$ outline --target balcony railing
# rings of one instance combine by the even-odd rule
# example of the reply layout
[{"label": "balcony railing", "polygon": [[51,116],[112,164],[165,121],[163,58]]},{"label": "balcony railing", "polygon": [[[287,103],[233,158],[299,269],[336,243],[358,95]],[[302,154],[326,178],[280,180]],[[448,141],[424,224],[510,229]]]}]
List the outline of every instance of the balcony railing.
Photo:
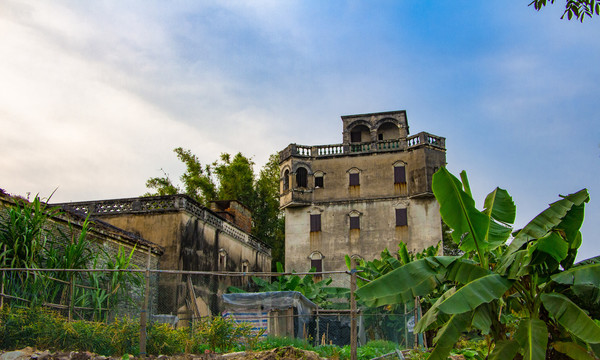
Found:
[{"label": "balcony railing", "polygon": [[322,157],[341,156],[350,154],[407,150],[427,146],[439,149],[445,150],[445,138],[424,132],[410,136],[405,139],[384,140],[372,142],[367,142],[344,144],[338,144],[310,146],[291,144],[279,154],[281,162],[291,156],[312,157]]}]

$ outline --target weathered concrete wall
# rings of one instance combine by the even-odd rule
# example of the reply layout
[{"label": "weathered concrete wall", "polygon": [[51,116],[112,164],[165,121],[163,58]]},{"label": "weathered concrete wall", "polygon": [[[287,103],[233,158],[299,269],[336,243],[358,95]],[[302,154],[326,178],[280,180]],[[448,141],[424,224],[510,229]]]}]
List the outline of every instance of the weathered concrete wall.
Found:
[{"label": "weathered concrete wall", "polygon": [[[110,200],[94,202],[71,203],[66,205],[85,211],[91,211],[94,215],[113,225],[138,234],[164,247],[165,251],[159,262],[159,267],[163,270],[215,271],[245,272],[252,271],[270,271],[271,255],[269,248],[252,237],[234,224],[228,222],[213,212],[201,206],[188,197],[181,195],[138,198]],[[189,295],[187,284],[188,275],[170,274],[161,274],[159,282],[159,312],[175,314],[184,306]],[[214,275],[195,275],[191,277],[196,296],[201,298],[201,302],[209,307],[212,313],[219,312],[217,297],[228,285],[243,286],[248,277],[225,277]]]},{"label": "weathered concrete wall", "polygon": [[[439,215],[439,206],[435,198],[420,198],[420,199],[361,201],[354,201],[342,203],[316,204],[314,206],[286,208],[286,271],[307,271],[311,268],[310,254],[317,251],[324,255],[323,262],[323,271],[346,270],[345,255],[356,255],[369,260],[379,257],[381,251],[386,248],[393,252],[400,242],[405,242],[409,250],[415,252],[436,244],[441,240],[441,221]],[[395,227],[395,208],[407,208],[408,226]],[[321,232],[310,232],[310,214],[321,214]],[[350,229],[350,212],[360,212],[360,229]],[[347,277],[343,275],[333,277],[338,285],[347,287]]]}]

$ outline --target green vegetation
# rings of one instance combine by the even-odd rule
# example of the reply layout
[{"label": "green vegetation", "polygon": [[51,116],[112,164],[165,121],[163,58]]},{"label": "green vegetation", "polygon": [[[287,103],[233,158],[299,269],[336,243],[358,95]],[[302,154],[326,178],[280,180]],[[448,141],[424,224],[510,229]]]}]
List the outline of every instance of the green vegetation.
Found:
[{"label": "green vegetation", "polygon": [[217,200],[238,200],[251,210],[253,221],[252,235],[272,247],[273,263],[272,270],[275,271],[275,262],[284,263],[284,219],[279,207],[279,158],[277,154],[272,155],[256,177],[254,172],[252,160],[239,153],[233,156],[226,153],[222,154],[220,160],[203,166],[200,162],[198,157],[187,150],[180,147],[173,150],[177,156],[185,165],[186,169],[180,178],[182,185],[175,185],[166,173],[161,177],[154,177],[147,180],[146,187],[152,190],[144,196],[186,194],[204,206],[209,206],[210,201]]},{"label": "green vegetation", "polygon": [[[0,349],[16,349],[29,346],[56,351],[63,350],[88,351],[107,356],[119,356],[127,354],[139,355],[139,340],[140,326],[138,321],[127,318],[118,319],[110,324],[80,320],[69,322],[64,318],[51,310],[39,308],[24,309],[5,307],[0,311]],[[193,353],[198,354],[210,351],[221,353],[246,350],[260,351],[289,346],[317,352],[320,356],[335,359],[350,359],[350,346],[339,347],[332,345],[313,346],[303,339],[278,338],[270,337],[261,340],[257,334],[253,334],[249,325],[239,324],[227,318],[217,317],[212,319],[204,319],[194,325],[192,329],[186,328],[174,329],[171,325],[155,323],[148,327],[147,352],[152,355],[172,355],[184,353]],[[394,351],[398,347],[394,343],[382,341],[372,341],[358,349],[359,359],[365,360]]]},{"label": "green vegetation", "polygon": [[[573,17],[583,23],[584,18],[587,17],[592,18],[593,15],[600,15],[600,3],[595,0],[566,0],[565,10],[561,18],[562,19],[566,16],[570,21]],[[549,3],[553,5],[555,0],[534,0],[528,5],[534,5],[534,8],[539,11]]]},{"label": "green vegetation", "polygon": [[[254,276],[251,278],[258,292],[283,291],[297,291],[301,293],[308,299],[323,308],[331,306],[331,300],[338,298],[349,298],[349,288],[329,287],[332,281],[331,277],[315,282],[314,275],[308,274],[302,277],[295,275],[280,275],[270,282],[261,278]],[[228,288],[228,292],[233,293],[244,293],[244,290],[232,286]],[[283,265],[277,261],[276,268],[277,272],[284,273]],[[311,268],[310,272],[315,272],[315,268]]]},{"label": "green vegetation", "polygon": [[433,177],[433,191],[440,205],[440,212],[445,223],[453,229],[452,236],[464,255],[460,256],[432,256],[410,262],[363,286],[356,292],[361,299],[371,306],[413,302],[416,296],[427,296],[445,286],[449,289],[443,292],[419,322],[414,330],[421,332],[438,328],[434,349],[428,359],[446,359],[463,332],[473,330],[485,335],[489,343],[489,359],[511,359],[519,354],[525,359],[560,359],[569,356],[593,359],[592,353],[600,355],[600,328],[576,302],[576,295],[591,291],[597,293],[600,287],[600,262],[596,259],[574,264],[575,257],[582,240],[579,230],[583,221],[585,204],[590,199],[586,189],[562,198],[552,204],[520,230],[516,231],[509,242],[516,210],[512,199],[505,190],[497,188],[486,197],[482,212],[475,208],[466,174],[461,172],[462,182],[442,167]]},{"label": "green vegetation", "polygon": [[[89,240],[88,233],[92,224],[88,217],[81,223],[81,229],[77,230],[69,223],[63,227],[50,219],[61,214],[60,209],[46,205],[37,195],[32,202],[16,198],[14,205],[0,209],[0,268],[18,268],[35,269],[40,268],[63,269],[82,269],[97,268],[99,264],[107,269],[127,269],[132,266],[130,262],[133,251],[126,253],[121,247],[116,255],[110,257]],[[107,274],[57,271],[46,272],[32,271],[7,271],[2,273],[1,281],[5,293],[18,298],[11,300],[13,304],[32,306],[44,304],[71,305],[75,308],[90,308],[85,315],[89,318],[104,319],[108,316],[107,308],[116,306],[120,302],[129,300],[128,287],[141,284],[140,274],[115,272]],[[93,288],[84,288],[76,285],[86,285]]]}]

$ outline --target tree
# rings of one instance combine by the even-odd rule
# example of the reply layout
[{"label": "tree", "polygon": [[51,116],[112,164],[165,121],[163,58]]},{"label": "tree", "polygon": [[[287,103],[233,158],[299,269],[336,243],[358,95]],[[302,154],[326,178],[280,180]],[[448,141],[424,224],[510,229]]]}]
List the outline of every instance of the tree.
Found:
[{"label": "tree", "polygon": [[[590,18],[594,15],[600,15],[600,2],[595,0],[566,0],[565,11],[561,18],[562,20],[565,16],[570,20],[574,17],[582,22],[586,16]],[[533,5],[536,10],[540,10],[549,3],[553,5],[555,0],[533,0],[529,5]]]},{"label": "tree", "polygon": [[252,235],[271,246],[273,259],[272,266],[273,271],[277,262],[284,262],[284,220],[283,215],[279,208],[279,159],[277,154],[271,155],[268,162],[261,170],[257,180],[253,169],[254,162],[240,153],[233,156],[227,153],[221,154],[219,161],[203,166],[196,155],[180,147],[173,150],[186,166],[186,170],[180,178],[183,185],[183,189],[172,182],[167,174],[163,170],[164,176],[147,179],[146,186],[155,191],[146,193],[145,196],[158,195],[172,195],[182,193],[186,194],[205,206],[209,206],[210,201],[217,200],[238,200],[251,211],[253,220]]},{"label": "tree", "polygon": [[256,196],[254,186],[254,174],[253,167],[254,163],[239,152],[232,158],[226,152],[221,155],[221,162],[217,162],[213,163],[214,172],[217,176],[218,184],[217,199],[222,200],[237,200],[249,208],[253,209],[256,202]]},{"label": "tree", "polygon": [[[512,241],[508,242],[516,209],[511,197],[506,190],[497,188],[486,197],[483,211],[476,210],[465,172],[461,173],[462,183],[443,167],[434,175],[432,188],[438,202],[443,220],[453,229],[452,236],[463,252],[464,256],[433,256],[411,262],[364,286],[357,291],[361,299],[372,305],[381,305],[412,301],[417,296],[426,296],[445,284],[451,288],[442,294],[417,324],[416,331],[421,332],[438,328],[434,349],[428,359],[445,359],[462,332],[472,329],[476,329],[489,336],[494,347],[488,359],[513,359],[519,352],[524,359],[560,359],[570,357],[593,360],[591,353],[600,354],[600,328],[570,297],[572,293],[585,288],[600,291],[600,261],[595,260],[574,264],[576,253],[582,241],[579,229],[583,221],[585,203],[590,199],[585,189],[557,200],[532,220],[522,229],[514,232]],[[516,317],[518,330],[508,333],[507,322],[512,317]]]},{"label": "tree", "polygon": [[279,262],[284,263],[285,259],[285,220],[282,212],[279,208],[279,158],[278,154],[273,154],[260,172],[258,180],[255,185],[256,202],[253,206],[254,210],[253,215],[254,222],[253,227],[253,233],[257,238],[262,239],[271,246],[272,250],[273,263],[272,270],[276,271],[275,263]]},{"label": "tree", "polygon": [[191,153],[191,151],[179,147],[173,150],[179,159],[186,165],[186,170],[180,178],[184,186],[184,190],[173,184],[168,175],[163,171],[165,177],[155,177],[151,178],[146,181],[146,187],[150,189],[155,189],[155,192],[148,192],[143,196],[162,195],[172,195],[184,193],[207,207],[210,201],[216,199],[216,186],[212,177],[212,170],[210,165],[202,166],[197,156]]}]

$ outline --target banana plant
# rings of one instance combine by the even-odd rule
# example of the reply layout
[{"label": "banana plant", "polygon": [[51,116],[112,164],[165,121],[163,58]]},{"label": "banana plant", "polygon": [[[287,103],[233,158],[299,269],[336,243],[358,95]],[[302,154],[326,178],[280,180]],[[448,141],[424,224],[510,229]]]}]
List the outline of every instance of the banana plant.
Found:
[{"label": "banana plant", "polygon": [[[433,192],[440,205],[442,219],[453,231],[451,236],[465,254],[461,256],[431,256],[408,263],[360,288],[357,293],[367,304],[375,306],[414,301],[415,296],[426,296],[444,285],[449,288],[431,307],[415,327],[417,332],[438,329],[430,359],[446,359],[461,334],[472,329],[490,336],[494,350],[488,355],[488,359],[554,359],[568,356],[578,359],[593,359],[600,354],[600,327],[570,297],[577,289],[600,290],[600,262],[591,261],[574,264],[574,260],[582,240],[579,230],[583,221],[585,204],[590,200],[586,189],[565,196],[553,203],[521,229],[513,232],[512,226],[516,212],[514,202],[506,190],[497,188],[486,197],[483,210],[478,210],[472,197],[466,173],[462,172],[460,181],[443,167],[433,177]],[[506,317],[511,314],[518,318],[517,331],[507,332]]]}]

